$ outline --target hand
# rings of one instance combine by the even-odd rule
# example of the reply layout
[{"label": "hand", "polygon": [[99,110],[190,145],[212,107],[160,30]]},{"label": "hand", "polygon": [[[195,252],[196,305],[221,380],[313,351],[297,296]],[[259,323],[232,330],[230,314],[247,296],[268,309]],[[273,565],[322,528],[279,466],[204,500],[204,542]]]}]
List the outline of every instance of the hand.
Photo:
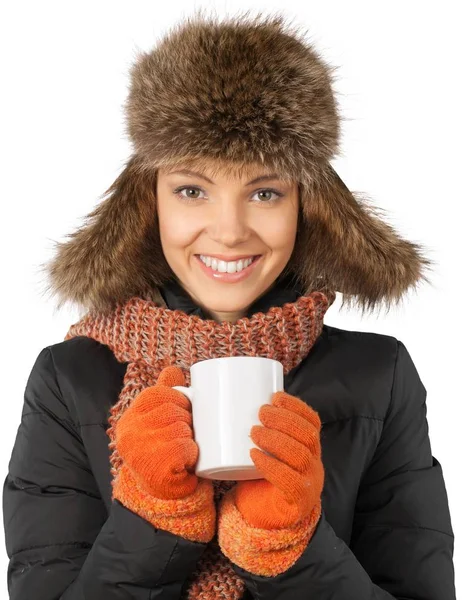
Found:
[{"label": "hand", "polygon": [[264,479],[243,481],[239,481],[234,488],[236,506],[246,522],[253,527],[268,529],[291,527],[310,514],[313,509],[320,504],[324,480],[324,468],[322,463],[320,438],[321,422],[317,412],[300,399],[281,390],[272,395],[272,405],[266,404],[259,409],[259,418],[263,425],[252,426],[250,437],[259,447],[274,456],[269,456],[257,448],[252,448],[249,453],[255,465],[263,475]]},{"label": "hand", "polygon": [[198,446],[193,438],[191,404],[189,399],[179,391],[171,388],[176,385],[185,385],[184,375],[178,366],[168,366],[162,370],[155,385],[144,389],[124,412],[117,423],[115,438],[117,449],[126,466],[144,491],[157,498],[179,499],[192,494],[198,485],[198,478],[194,472],[199,453]]},{"label": "hand", "polygon": [[144,389],[124,412],[115,426],[115,444],[122,460],[117,476],[113,482],[113,497],[156,527],[193,541],[208,543],[216,533],[216,511],[212,481],[197,477],[194,472],[199,453],[198,447],[193,438],[191,405],[188,398],[173,386],[186,384],[181,368],[169,365],[162,370],[155,385]]}]

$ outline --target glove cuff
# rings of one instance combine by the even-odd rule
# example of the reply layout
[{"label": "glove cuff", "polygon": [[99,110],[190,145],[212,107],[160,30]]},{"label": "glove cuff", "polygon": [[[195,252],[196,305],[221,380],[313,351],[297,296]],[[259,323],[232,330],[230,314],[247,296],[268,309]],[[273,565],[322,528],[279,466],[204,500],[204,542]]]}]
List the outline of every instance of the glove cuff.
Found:
[{"label": "glove cuff", "polygon": [[317,503],[310,514],[292,527],[271,530],[253,527],[247,523],[237,508],[234,498],[234,487],[223,496],[218,509],[218,541],[223,554],[240,567],[256,575],[273,577],[289,569],[297,560],[306,548],[314,532],[321,515],[321,500]]},{"label": "glove cuff", "polygon": [[209,542],[214,537],[216,528],[216,511],[214,501],[213,485],[210,480],[199,478],[197,487],[193,493],[183,498],[173,499],[162,499],[154,497],[143,490],[127,466],[122,464],[116,477],[113,482],[112,497],[117,499],[126,507],[151,523],[154,527],[165,530],[189,540],[199,542]]}]

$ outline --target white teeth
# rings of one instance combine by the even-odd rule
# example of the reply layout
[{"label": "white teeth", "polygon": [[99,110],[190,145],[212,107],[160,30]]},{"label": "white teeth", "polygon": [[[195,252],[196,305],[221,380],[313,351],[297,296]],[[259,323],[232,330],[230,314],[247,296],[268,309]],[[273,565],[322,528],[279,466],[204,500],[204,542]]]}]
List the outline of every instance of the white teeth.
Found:
[{"label": "white teeth", "polygon": [[228,262],[220,260],[204,255],[200,255],[201,261],[209,267],[216,271],[221,272],[233,273],[241,271],[248,266],[253,262],[254,258]]}]

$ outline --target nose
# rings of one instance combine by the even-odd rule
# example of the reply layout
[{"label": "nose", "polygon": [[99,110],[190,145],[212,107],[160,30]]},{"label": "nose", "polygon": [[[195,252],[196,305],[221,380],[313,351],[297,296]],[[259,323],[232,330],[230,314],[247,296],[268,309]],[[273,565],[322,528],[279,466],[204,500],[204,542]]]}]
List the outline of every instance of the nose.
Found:
[{"label": "nose", "polygon": [[250,235],[250,228],[244,203],[231,199],[219,203],[213,207],[210,218],[210,223],[208,229],[208,236],[219,245],[230,247],[238,246],[248,240]]}]

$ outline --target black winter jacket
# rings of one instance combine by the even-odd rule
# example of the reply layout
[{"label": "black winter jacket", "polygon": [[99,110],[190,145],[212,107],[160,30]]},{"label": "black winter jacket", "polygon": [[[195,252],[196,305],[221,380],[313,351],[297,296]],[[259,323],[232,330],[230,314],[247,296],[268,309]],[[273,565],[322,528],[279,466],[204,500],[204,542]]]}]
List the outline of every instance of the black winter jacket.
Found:
[{"label": "black winter jacket", "polygon": [[[321,436],[325,483],[322,499],[323,511],[316,530],[303,555],[285,572],[275,577],[257,576],[233,566],[246,585],[245,599],[268,600],[454,600],[453,532],[441,464],[432,455],[426,417],[426,390],[405,345],[393,336],[346,330],[324,324],[322,333],[304,361],[285,377],[284,390],[306,401],[321,415]],[[11,600],[174,600],[180,598],[182,587],[206,547],[155,527],[111,498],[108,438],[106,433],[109,408],[116,402],[127,364],[118,363],[108,347],[83,336],[44,347],[37,357],[26,385],[23,412],[3,489],[3,517],[9,563],[7,578]],[[203,316],[201,309],[176,286],[164,290],[167,306]],[[276,287],[256,302],[247,314],[295,300],[290,292]]]}]

